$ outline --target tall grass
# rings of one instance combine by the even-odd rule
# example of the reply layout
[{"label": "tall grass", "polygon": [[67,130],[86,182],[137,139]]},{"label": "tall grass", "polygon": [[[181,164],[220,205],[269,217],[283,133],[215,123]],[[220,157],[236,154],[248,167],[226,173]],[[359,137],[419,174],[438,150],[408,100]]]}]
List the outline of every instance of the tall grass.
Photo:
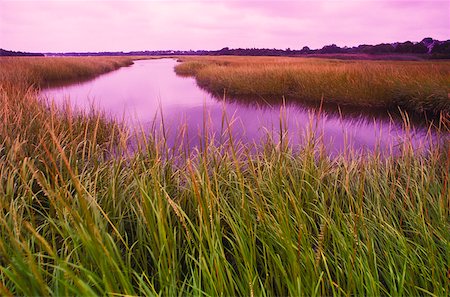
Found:
[{"label": "tall grass", "polygon": [[[221,144],[217,144],[212,135],[205,136],[199,148],[189,152],[183,147],[166,147],[163,130],[153,134],[131,133],[114,121],[109,121],[98,113],[76,115],[69,109],[57,110],[43,106],[31,89],[26,94],[0,88],[2,124],[0,135],[0,294],[7,296],[22,295],[225,295],[259,296],[264,295],[419,295],[446,296],[450,291],[448,272],[450,265],[450,211],[448,122],[441,118],[443,139],[422,154],[415,152],[406,140],[399,155],[382,159],[379,153],[359,156],[350,149],[341,156],[333,159],[326,156],[313,130],[301,148],[295,150],[284,143],[265,142],[252,147],[234,140],[229,124],[224,125]],[[136,143],[135,153],[129,154],[127,143],[130,139]],[[285,132],[280,121],[280,134]]]},{"label": "tall grass", "polygon": [[320,101],[323,97],[325,102],[333,102],[346,105],[353,105],[367,107],[400,107],[411,112],[446,113],[450,112],[450,62],[374,61],[348,61],[325,59],[301,58],[245,57],[192,57],[182,59],[183,63],[177,65],[175,69],[178,74],[195,76],[198,84],[208,90],[223,95],[224,91],[231,96],[256,96],[279,97],[284,96],[292,100]]},{"label": "tall grass", "polygon": [[133,60],[139,57],[55,57],[51,58],[47,57],[0,57],[0,81],[5,89],[9,87],[16,87],[20,85],[22,89],[32,85],[35,87],[46,87],[50,85],[73,82],[90,79],[98,75],[126,66],[133,64]]}]

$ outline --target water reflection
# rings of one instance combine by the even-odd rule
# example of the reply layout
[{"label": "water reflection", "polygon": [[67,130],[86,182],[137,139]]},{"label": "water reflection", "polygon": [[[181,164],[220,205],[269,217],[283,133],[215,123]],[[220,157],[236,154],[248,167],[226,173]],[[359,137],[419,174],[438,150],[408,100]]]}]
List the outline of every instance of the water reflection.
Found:
[{"label": "water reflection", "polygon": [[245,142],[258,142],[269,134],[276,142],[280,136],[280,131],[287,132],[288,138],[291,144],[298,144],[313,129],[332,153],[340,152],[348,145],[357,150],[372,150],[376,147],[384,147],[401,145],[402,141],[407,137],[411,139],[414,146],[419,148],[427,145],[426,128],[414,125],[407,135],[398,116],[379,110],[366,110],[359,108],[343,108],[339,110],[334,106],[325,105],[321,107],[322,111],[318,116],[318,105],[283,104],[282,98],[252,98],[229,99],[224,100],[219,96],[214,96],[199,88],[193,78],[177,76],[173,70],[177,62],[173,59],[137,60],[134,65],[106,74],[87,82],[49,89],[42,91],[44,97],[54,100],[56,104],[61,104],[66,100],[70,100],[71,104],[81,109],[88,109],[94,106],[101,109],[118,118],[124,118],[130,126],[139,123],[148,130],[161,122],[160,110],[168,133],[169,144],[174,142],[179,129],[183,124],[191,146],[196,146],[205,126],[215,134],[216,140],[225,139],[224,131],[230,122],[234,137]]}]

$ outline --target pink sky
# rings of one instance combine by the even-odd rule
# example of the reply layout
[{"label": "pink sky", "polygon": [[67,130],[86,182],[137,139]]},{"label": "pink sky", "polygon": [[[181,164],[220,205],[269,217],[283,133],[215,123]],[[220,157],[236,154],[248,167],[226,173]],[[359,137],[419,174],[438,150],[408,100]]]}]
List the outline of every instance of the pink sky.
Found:
[{"label": "pink sky", "polygon": [[328,44],[334,43],[340,46],[412,40],[419,41],[425,37],[445,40],[450,38],[450,1],[371,0],[263,1],[240,0],[166,1],[143,0],[135,1],[116,0],[88,1],[84,0],[72,1],[61,0],[47,1],[0,0],[0,48],[25,51],[46,52],[89,51],[118,51],[172,49],[219,49],[227,46],[231,48],[243,47],[286,48],[299,49],[306,45],[312,48],[319,48]]}]

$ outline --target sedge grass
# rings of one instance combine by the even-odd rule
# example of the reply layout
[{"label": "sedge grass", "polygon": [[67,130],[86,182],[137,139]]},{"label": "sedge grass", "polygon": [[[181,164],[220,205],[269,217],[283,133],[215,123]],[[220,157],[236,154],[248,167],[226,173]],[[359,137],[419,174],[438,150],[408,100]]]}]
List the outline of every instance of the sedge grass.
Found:
[{"label": "sedge grass", "polygon": [[6,92],[0,87],[2,120],[0,136],[0,294],[7,296],[88,295],[155,295],[238,296],[409,295],[447,296],[450,291],[448,272],[450,264],[450,195],[448,183],[450,167],[447,118],[441,118],[443,140],[419,155],[406,141],[399,155],[383,158],[377,153],[361,156],[350,151],[334,159],[318,152],[323,151],[312,132],[305,140],[305,144],[298,150],[269,140],[252,151],[250,145],[234,141],[229,125],[225,125],[222,144],[217,144],[212,137],[206,138],[200,149],[187,153],[181,148],[166,147],[163,131],[150,135],[134,135],[137,149],[132,155],[128,154],[127,142],[131,133],[114,121],[105,119],[100,113],[73,114],[70,109],[54,110],[39,102],[34,92]]},{"label": "sedge grass", "polygon": [[408,61],[348,61],[312,58],[260,57],[188,57],[182,59],[183,63],[177,65],[175,69],[178,74],[194,76],[200,86],[214,93],[221,95],[225,93],[230,96],[276,97],[280,98],[284,97],[294,100],[312,101],[319,102],[323,99],[326,102],[367,107],[401,108],[410,112],[438,114],[442,112],[446,114],[450,113],[450,62]]},{"label": "sedge grass", "polygon": [[121,67],[133,64],[133,60],[139,59],[143,57],[30,57],[0,57],[0,81],[6,91],[9,86],[16,87],[20,85],[22,89],[27,88],[32,85],[35,87],[45,87],[68,82],[77,82],[90,79],[98,75],[115,70]]}]

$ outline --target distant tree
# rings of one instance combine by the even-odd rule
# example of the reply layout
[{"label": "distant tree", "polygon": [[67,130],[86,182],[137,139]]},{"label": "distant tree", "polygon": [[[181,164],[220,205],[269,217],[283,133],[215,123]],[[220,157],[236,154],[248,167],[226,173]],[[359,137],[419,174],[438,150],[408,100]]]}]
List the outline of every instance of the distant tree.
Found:
[{"label": "distant tree", "polygon": [[420,43],[427,47],[427,53],[430,53],[436,41],[432,38],[431,37],[427,37],[423,39]]},{"label": "distant tree", "polygon": [[427,53],[428,51],[428,47],[422,43],[421,42],[415,44],[410,41],[407,41],[403,43],[399,43],[395,49],[395,52],[400,53],[411,53],[420,54]]},{"label": "distant tree", "polygon": [[219,55],[230,55],[230,51],[229,47],[225,47],[220,50],[218,52]]},{"label": "distant tree", "polygon": [[432,39],[434,38],[428,37],[424,38],[420,43],[423,43],[424,45],[428,45],[432,44],[434,40]]},{"label": "distant tree", "polygon": [[432,58],[446,59],[450,59],[450,40],[446,40],[448,41],[438,42],[436,43],[431,50]]},{"label": "distant tree", "polygon": [[421,43],[418,43],[414,44],[412,51],[412,53],[423,54],[428,53],[428,47],[424,44],[420,42]]},{"label": "distant tree", "polygon": [[449,54],[450,52],[450,40],[448,40],[446,41],[437,43],[433,48],[431,52],[434,53],[444,53]]},{"label": "distant tree", "polygon": [[356,53],[368,53],[371,49],[373,47],[372,45],[362,44],[357,47],[352,49],[353,52]]},{"label": "distant tree", "polygon": [[378,54],[393,53],[395,50],[394,46],[390,44],[379,44],[372,46],[373,47],[367,49],[367,52],[373,54]]},{"label": "distant tree", "polygon": [[44,54],[40,53],[30,53],[17,51],[13,51],[5,50],[0,48],[0,56],[44,56]]},{"label": "distant tree", "polygon": [[396,49],[395,47],[395,52],[400,53],[411,53],[414,44],[410,41],[405,41],[407,42],[397,44]]},{"label": "distant tree", "polygon": [[304,46],[300,51],[301,54],[307,54],[311,52],[311,50],[308,46]]},{"label": "distant tree", "polygon": [[328,45],[324,46],[321,50],[319,50],[320,53],[325,54],[342,53],[344,52],[344,50],[336,45],[337,44],[331,44],[333,45]]}]

